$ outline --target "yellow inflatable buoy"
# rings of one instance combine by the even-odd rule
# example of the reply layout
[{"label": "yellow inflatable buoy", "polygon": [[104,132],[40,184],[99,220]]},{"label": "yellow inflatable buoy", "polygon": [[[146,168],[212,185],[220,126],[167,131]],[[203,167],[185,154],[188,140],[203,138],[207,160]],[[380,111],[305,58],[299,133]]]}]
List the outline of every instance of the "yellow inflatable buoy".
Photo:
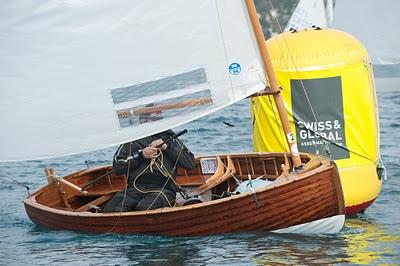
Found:
[{"label": "yellow inflatable buoy", "polygon": [[[346,214],[351,215],[362,212],[376,199],[380,192],[382,183],[377,171],[380,156],[379,147],[379,134],[378,111],[371,61],[365,48],[357,39],[346,33],[331,29],[317,29],[313,28],[295,32],[287,32],[276,36],[267,41],[267,46],[280,84],[287,111],[290,115],[292,129],[295,133],[299,151],[323,154],[329,156],[334,159],[339,169],[346,203]],[[278,122],[276,106],[269,96],[252,98],[253,128],[253,142],[255,151],[287,151],[284,131],[276,126]]]}]

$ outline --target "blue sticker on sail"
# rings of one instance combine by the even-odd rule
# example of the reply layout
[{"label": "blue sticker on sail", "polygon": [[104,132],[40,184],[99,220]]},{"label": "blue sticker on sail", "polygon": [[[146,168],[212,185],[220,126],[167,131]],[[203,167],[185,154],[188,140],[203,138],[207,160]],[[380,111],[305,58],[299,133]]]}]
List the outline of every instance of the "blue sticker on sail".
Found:
[{"label": "blue sticker on sail", "polygon": [[239,63],[231,63],[229,66],[229,73],[232,75],[238,75],[241,71],[241,67]]}]

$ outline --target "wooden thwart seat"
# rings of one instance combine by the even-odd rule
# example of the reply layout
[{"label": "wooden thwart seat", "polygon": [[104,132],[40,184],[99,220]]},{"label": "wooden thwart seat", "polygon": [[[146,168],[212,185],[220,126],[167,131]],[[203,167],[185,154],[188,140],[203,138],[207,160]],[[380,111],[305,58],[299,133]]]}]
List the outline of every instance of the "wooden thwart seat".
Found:
[{"label": "wooden thwart seat", "polygon": [[75,210],[77,212],[87,211],[91,209],[95,206],[98,206],[104,203],[110,199],[114,196],[115,192],[114,192],[107,194],[100,197],[86,204]]},{"label": "wooden thwart seat", "polygon": [[233,161],[232,160],[228,154],[227,159],[227,168],[225,172],[222,170],[224,170],[224,166],[220,158],[221,157],[217,157],[217,169],[214,174],[213,176],[206,180],[205,184],[202,185],[191,191],[189,195],[192,196],[196,196],[200,195],[209,190],[213,188],[232,177],[236,172]]}]

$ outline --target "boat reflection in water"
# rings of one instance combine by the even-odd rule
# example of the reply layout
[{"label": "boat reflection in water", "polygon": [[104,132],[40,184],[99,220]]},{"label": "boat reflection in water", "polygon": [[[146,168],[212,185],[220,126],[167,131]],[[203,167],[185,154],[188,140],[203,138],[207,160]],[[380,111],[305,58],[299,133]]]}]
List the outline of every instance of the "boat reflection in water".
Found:
[{"label": "boat reflection in water", "polygon": [[359,218],[357,219],[348,219],[345,225],[347,230],[342,233],[347,244],[344,248],[344,250],[348,257],[348,262],[359,264],[383,263],[382,259],[386,255],[391,255],[395,253],[396,241],[398,247],[400,244],[400,235],[389,235],[382,226],[373,220]]},{"label": "boat reflection in water", "polygon": [[346,220],[345,228],[340,235],[329,236],[329,235],[312,236],[300,235],[279,235],[275,234],[263,235],[256,235],[245,240],[250,242],[248,251],[256,255],[251,260],[256,264],[266,265],[270,264],[275,265],[308,265],[316,263],[321,264],[334,264],[338,263],[364,265],[389,264],[394,263],[393,257],[396,253],[400,243],[400,235],[394,235],[385,230],[385,228],[373,220],[357,217],[359,218]]}]

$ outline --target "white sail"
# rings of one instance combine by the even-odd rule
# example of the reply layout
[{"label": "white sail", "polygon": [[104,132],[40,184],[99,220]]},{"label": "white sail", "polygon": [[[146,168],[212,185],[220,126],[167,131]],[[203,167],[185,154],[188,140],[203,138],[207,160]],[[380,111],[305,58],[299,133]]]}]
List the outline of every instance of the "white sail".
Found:
[{"label": "white sail", "polygon": [[[124,0],[116,1],[94,0],[26,0],[22,1],[2,1],[0,8],[0,161],[20,160],[58,156],[99,149],[146,136],[190,121],[233,103],[263,88],[265,83],[264,71],[244,2],[240,0],[145,0]],[[140,113],[160,106],[165,108],[161,120],[140,124],[138,118]]]},{"label": "white sail", "polygon": [[300,0],[287,24],[285,28],[285,32],[291,29],[291,28],[296,29],[309,28],[307,27],[317,26],[323,28],[329,27],[332,21],[333,4],[333,0]]},{"label": "white sail", "polygon": [[385,0],[381,1],[371,0],[354,0],[350,1],[344,0],[337,0],[334,12],[334,17],[332,27],[350,33],[359,39],[366,47],[372,59],[374,66],[374,74],[378,77],[389,75],[400,77],[400,37],[398,34],[398,27],[400,23],[400,18],[397,11],[400,10],[400,1],[396,0]]}]

